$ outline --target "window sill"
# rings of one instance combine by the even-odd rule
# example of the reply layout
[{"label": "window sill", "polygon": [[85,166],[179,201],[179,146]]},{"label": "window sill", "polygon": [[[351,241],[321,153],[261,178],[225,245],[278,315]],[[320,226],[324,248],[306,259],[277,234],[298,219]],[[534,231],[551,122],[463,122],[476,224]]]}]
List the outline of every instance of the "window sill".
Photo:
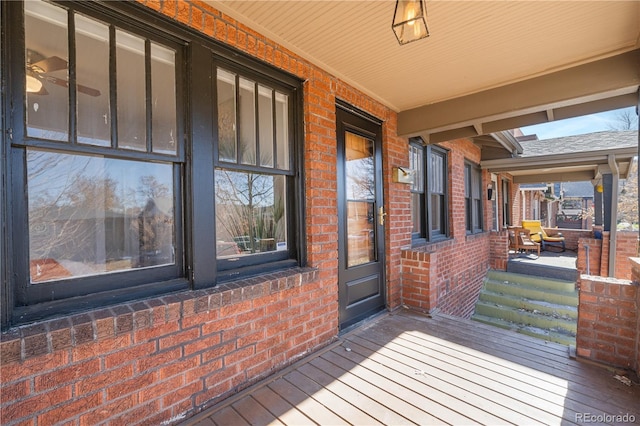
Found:
[{"label": "window sill", "polygon": [[235,281],[230,281],[209,289],[193,291],[188,290],[153,298],[133,301],[121,304],[11,328],[0,335],[0,357],[2,365],[18,362],[78,346],[82,344],[101,341],[122,335],[131,334],[133,340],[136,333],[141,330],[154,328],[226,306],[258,298],[308,284],[317,280],[319,276],[318,269],[297,267]]}]

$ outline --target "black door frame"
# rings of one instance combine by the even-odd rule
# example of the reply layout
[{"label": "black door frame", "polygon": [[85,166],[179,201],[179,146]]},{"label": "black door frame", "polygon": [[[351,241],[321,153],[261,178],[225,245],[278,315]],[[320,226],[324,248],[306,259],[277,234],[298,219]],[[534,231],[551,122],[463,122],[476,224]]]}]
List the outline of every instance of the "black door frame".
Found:
[{"label": "black door frame", "polygon": [[[342,102],[337,102],[336,114],[337,132],[337,169],[338,183],[337,187],[338,203],[338,251],[339,319],[340,329],[343,330],[386,308],[386,267],[385,228],[380,220],[387,220],[384,215],[380,216],[380,208],[384,206],[384,189],[382,167],[382,122]],[[373,220],[375,224],[374,240],[376,260],[365,264],[347,268],[347,203],[345,183],[346,176],[345,139],[345,132],[350,132],[371,139],[374,143],[374,179],[375,195]],[[377,292],[349,304],[349,286],[361,284],[368,286],[377,286]]]}]

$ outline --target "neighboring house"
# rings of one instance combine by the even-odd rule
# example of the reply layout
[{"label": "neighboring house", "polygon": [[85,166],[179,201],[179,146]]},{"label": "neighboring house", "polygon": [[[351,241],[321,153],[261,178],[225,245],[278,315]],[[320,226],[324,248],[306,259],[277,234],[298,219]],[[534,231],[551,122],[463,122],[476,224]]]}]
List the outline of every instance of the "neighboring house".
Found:
[{"label": "neighboring house", "polygon": [[560,198],[558,211],[556,217],[556,225],[561,228],[580,229],[591,229],[594,204],[594,193],[596,190],[591,182],[564,182],[559,184],[559,190]]},{"label": "neighboring house", "polygon": [[[288,20],[282,14],[330,6],[316,2],[205,2],[201,1],[51,2],[38,0],[1,2],[2,50],[2,219],[1,382],[3,424],[83,423],[172,424],[335,341],[340,333],[377,313],[402,307],[469,317],[486,273],[497,256],[506,256],[507,235],[500,228],[520,222],[519,184],[539,176],[509,129],[533,120],[544,121],[575,101],[574,114],[593,109],[636,103],[638,50],[627,47],[626,36],[609,45],[619,47],[601,57],[602,49],[584,52],[581,67],[572,47],[559,51],[556,63],[526,64],[526,71],[502,76],[503,86],[496,87],[496,73],[519,64],[509,56],[510,65],[482,72],[460,64],[442,73],[441,98],[410,86],[432,61],[406,67],[414,55],[377,31],[358,32],[358,43],[324,27],[340,18],[333,8],[352,11],[346,23],[362,25],[360,2],[333,2],[324,17],[315,49],[350,52],[337,67],[275,39],[280,31],[261,27],[267,15],[286,27],[304,26],[287,37],[306,36],[319,17],[314,13]],[[47,237],[53,247],[43,259],[73,259],[79,272],[39,281],[32,260],[41,260],[37,235],[50,225],[40,212],[41,207],[65,206],[65,219],[83,213],[77,228],[90,235],[88,245],[68,243],[69,219]],[[601,75],[602,68],[615,75],[603,87],[589,80],[570,92],[556,82]],[[622,17],[637,16],[637,6],[630,1],[589,12],[600,21],[611,7]],[[347,63],[378,75],[369,89],[366,77],[348,78]],[[584,158],[561,158],[540,168],[562,169]],[[262,19],[238,19],[229,6],[249,14],[262,10]],[[391,2],[371,2],[366,9],[385,13]],[[397,78],[382,65],[386,62],[411,78]],[[375,35],[380,43],[373,49],[361,47]],[[460,85],[476,74],[478,79],[471,88]],[[514,3],[528,19],[533,9]],[[577,44],[592,49],[581,31]],[[541,75],[549,69],[563,69],[559,74]],[[608,164],[625,169],[617,157]],[[454,68],[464,69],[456,78],[449,74]],[[566,16],[546,11],[543,18]],[[322,39],[339,36],[330,46]],[[490,42],[481,59],[495,48]],[[529,34],[540,45],[538,31]]]}]

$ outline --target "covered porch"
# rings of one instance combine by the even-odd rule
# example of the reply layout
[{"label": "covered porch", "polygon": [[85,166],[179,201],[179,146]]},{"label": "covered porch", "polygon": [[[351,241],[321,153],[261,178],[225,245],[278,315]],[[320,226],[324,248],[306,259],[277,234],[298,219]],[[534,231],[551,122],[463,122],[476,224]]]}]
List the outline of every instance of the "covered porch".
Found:
[{"label": "covered porch", "polygon": [[626,384],[621,372],[569,358],[567,347],[455,317],[443,315],[427,316],[404,309],[380,317],[339,338],[336,342],[240,393],[214,405],[187,421],[184,425],[304,424],[577,424],[594,421],[600,424],[634,423],[640,420],[640,388],[637,383]]}]

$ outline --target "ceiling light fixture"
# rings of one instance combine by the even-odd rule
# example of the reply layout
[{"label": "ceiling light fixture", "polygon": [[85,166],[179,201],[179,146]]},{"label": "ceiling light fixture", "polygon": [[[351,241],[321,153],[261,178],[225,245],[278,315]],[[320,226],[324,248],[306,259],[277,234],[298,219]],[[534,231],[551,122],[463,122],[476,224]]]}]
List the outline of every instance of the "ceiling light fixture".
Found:
[{"label": "ceiling light fixture", "polygon": [[43,83],[37,78],[31,75],[27,75],[26,78],[26,89],[27,93],[39,93],[43,86]]},{"label": "ceiling light fixture", "polygon": [[429,32],[426,20],[426,8],[423,0],[397,0],[394,15],[392,27],[400,45],[406,44],[429,36]]}]

